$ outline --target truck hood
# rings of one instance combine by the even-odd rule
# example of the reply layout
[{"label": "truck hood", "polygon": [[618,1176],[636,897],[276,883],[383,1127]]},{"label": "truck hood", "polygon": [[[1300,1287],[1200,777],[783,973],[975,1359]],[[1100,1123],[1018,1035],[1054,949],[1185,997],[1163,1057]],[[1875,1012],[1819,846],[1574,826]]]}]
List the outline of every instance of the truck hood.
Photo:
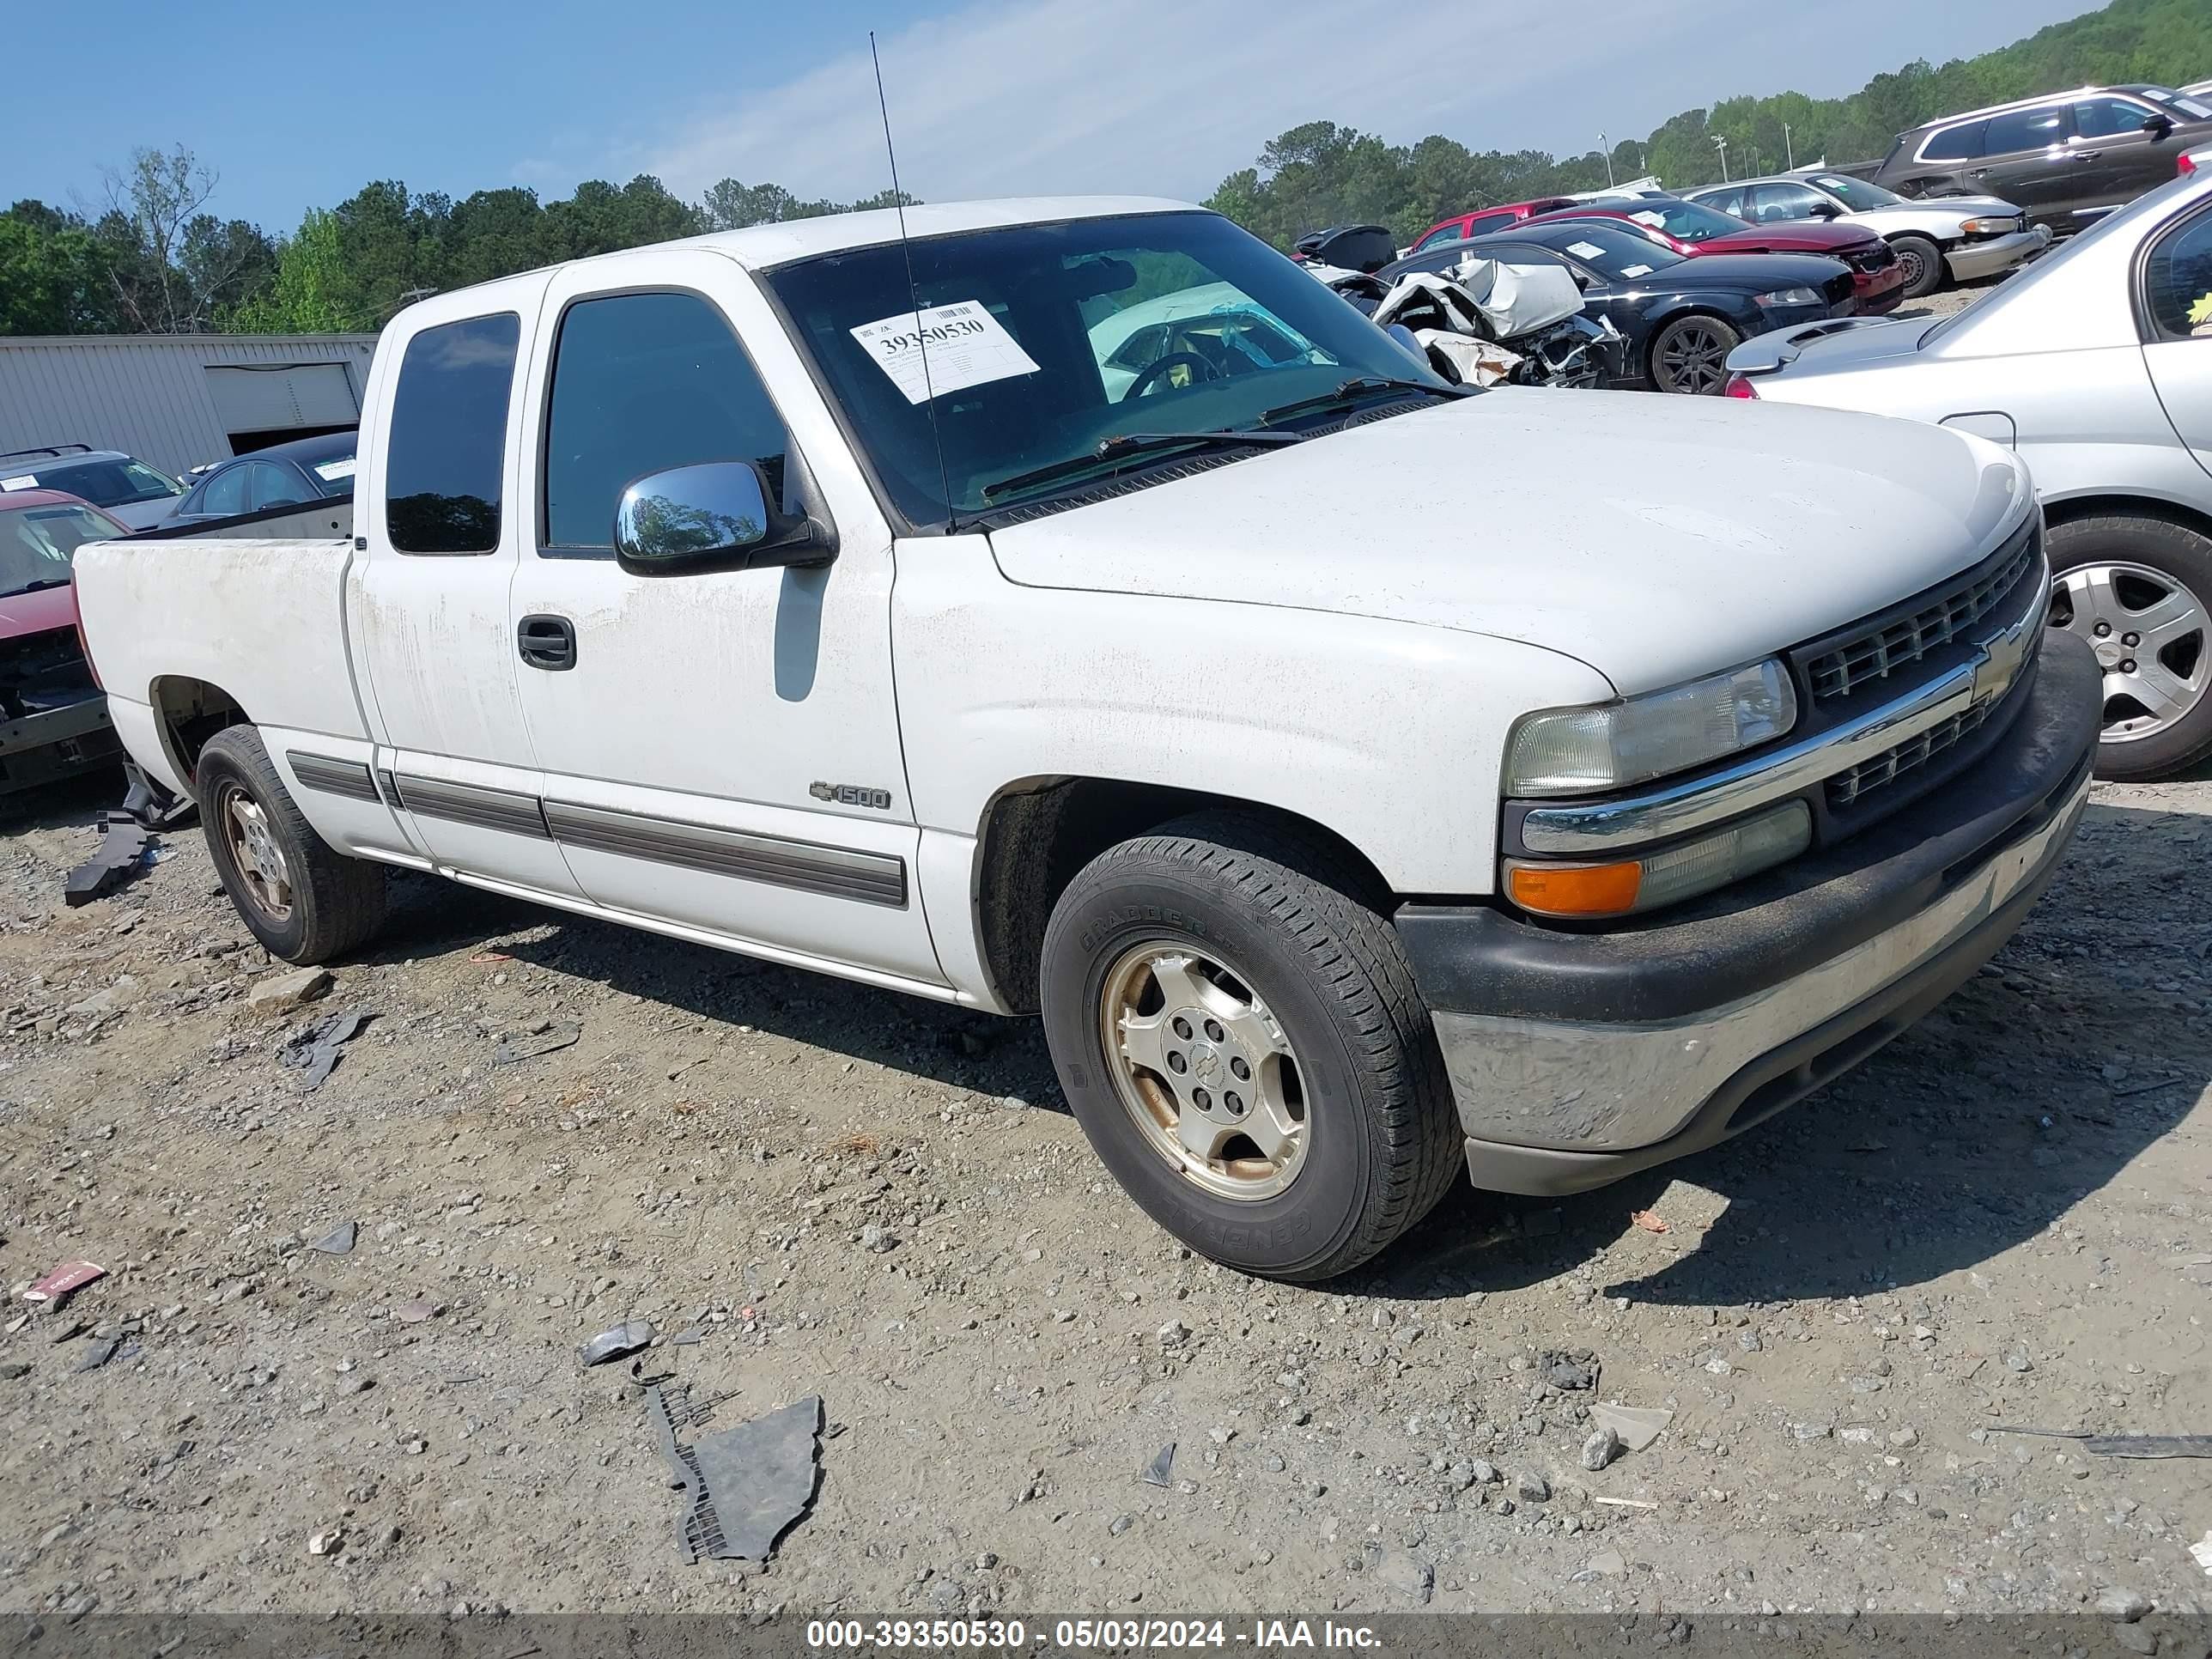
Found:
[{"label": "truck hood", "polygon": [[[2030,510],[2027,474],[2006,451],[1968,436],[1897,420],[1802,407],[1630,393],[1510,388],[1373,422],[990,533],[1005,576],[1023,585],[1340,612],[1508,638],[1579,658],[1629,695],[1764,656],[1886,606],[1971,565]],[[1223,626],[1267,627],[1262,612],[1224,615]]]},{"label": "truck hood", "polygon": [[59,629],[75,629],[78,617],[74,586],[67,586],[0,596],[0,640],[10,640]]}]

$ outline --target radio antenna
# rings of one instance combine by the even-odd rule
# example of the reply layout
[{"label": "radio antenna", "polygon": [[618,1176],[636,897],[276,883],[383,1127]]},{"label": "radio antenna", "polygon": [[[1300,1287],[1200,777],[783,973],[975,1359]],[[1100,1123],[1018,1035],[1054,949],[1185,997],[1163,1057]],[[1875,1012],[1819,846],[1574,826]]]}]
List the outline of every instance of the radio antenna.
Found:
[{"label": "radio antenna", "polygon": [[925,392],[925,403],[939,469],[941,487],[947,511],[946,534],[956,533],[957,524],[928,362],[926,330],[922,319],[904,214],[904,193],[900,185],[875,33],[872,28],[868,36],[890,171],[894,206],[897,215],[901,250],[904,263]]}]

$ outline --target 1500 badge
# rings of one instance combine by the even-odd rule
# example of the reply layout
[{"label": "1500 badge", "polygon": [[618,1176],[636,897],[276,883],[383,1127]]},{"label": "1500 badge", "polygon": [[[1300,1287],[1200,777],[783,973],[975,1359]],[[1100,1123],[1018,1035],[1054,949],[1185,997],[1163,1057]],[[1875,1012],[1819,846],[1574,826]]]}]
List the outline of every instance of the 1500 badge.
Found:
[{"label": "1500 badge", "polygon": [[890,811],[892,798],[888,791],[864,787],[817,781],[810,785],[810,793],[817,799],[825,802],[883,811]]}]

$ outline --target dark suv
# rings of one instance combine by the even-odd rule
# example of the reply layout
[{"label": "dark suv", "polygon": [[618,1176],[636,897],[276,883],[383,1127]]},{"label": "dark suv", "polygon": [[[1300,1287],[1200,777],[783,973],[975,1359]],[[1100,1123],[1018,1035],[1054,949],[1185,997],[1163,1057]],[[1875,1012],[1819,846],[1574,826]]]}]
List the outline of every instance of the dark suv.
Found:
[{"label": "dark suv", "polygon": [[1905,196],[1989,195],[2019,204],[2031,220],[2062,232],[2077,228],[2173,177],[2180,154],[2212,141],[2212,105],[2160,87],[2133,84],[2078,89],[1936,119],[1900,135],[1887,156],[1871,174],[1873,180]]}]

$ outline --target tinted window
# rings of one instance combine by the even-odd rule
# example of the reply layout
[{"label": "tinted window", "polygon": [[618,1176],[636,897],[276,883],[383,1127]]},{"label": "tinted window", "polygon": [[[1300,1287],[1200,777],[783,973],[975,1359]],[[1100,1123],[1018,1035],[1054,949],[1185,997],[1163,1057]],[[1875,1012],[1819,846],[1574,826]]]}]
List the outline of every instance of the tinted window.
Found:
[{"label": "tinted window", "polygon": [[252,511],[307,501],[316,497],[294,467],[285,464],[258,462],[251,465],[252,480],[248,489]]},{"label": "tinted window", "polygon": [[2170,338],[2212,337],[2212,213],[2201,212],[2166,233],[2152,246],[2144,262],[2144,281],[2147,307],[2159,334]]},{"label": "tinted window", "polygon": [[219,516],[230,516],[246,513],[249,466],[240,464],[220,470],[202,483],[197,512]]},{"label": "tinted window", "polygon": [[1476,237],[1499,231],[1518,222],[1518,216],[1510,211],[1480,216],[1471,220],[1467,226],[1466,235],[1470,238]]},{"label": "tinted window", "polygon": [[2063,107],[2040,106],[1992,117],[1988,125],[1983,151],[1988,155],[2002,155],[2042,149],[2063,142],[2066,135]]},{"label": "tinted window", "polygon": [[427,328],[409,341],[392,403],[385,478],[387,528],[393,548],[402,552],[424,554],[485,553],[496,548],[500,534],[504,437],[519,338],[519,316],[507,313]]},{"label": "tinted window", "polygon": [[2075,132],[2082,138],[2091,139],[2141,133],[2145,121],[2152,118],[2152,112],[2142,106],[2118,98],[2103,97],[2076,100],[2072,106]]},{"label": "tinted window", "polygon": [[648,473],[706,461],[743,459],[760,465],[775,499],[782,500],[787,435],[760,379],[718,311],[699,297],[683,294],[639,294],[581,301],[568,308],[557,342],[548,419],[544,493],[545,541],[550,548],[609,554],[617,509],[625,486]]},{"label": "tinted window", "polygon": [[1827,199],[1810,187],[1795,185],[1761,185],[1753,189],[1749,216],[1754,223],[1771,224],[1811,219]]},{"label": "tinted window", "polygon": [[1984,143],[1988,122],[1973,122],[1943,130],[1929,139],[1921,154],[1925,160],[1954,160],[1978,158],[1986,153]]},{"label": "tinted window", "polygon": [[1419,250],[1459,240],[1472,233],[1467,226],[1456,222],[1443,226],[1425,235],[1416,246]]}]

